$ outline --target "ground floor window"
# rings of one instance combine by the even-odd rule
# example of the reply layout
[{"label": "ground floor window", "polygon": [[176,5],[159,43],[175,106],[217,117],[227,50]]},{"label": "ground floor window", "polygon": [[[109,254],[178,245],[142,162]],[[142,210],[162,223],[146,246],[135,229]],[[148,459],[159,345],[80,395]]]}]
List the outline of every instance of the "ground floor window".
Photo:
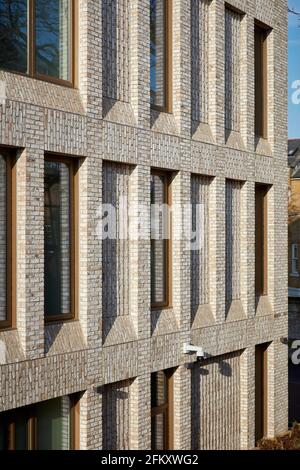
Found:
[{"label": "ground floor window", "polygon": [[160,371],[152,374],[151,379],[151,432],[152,450],[172,450],[173,446],[173,374],[174,370],[168,370],[164,371]]},{"label": "ground floor window", "polygon": [[79,405],[78,396],[67,396],[3,413],[0,416],[0,450],[73,450],[78,449],[78,421]]}]

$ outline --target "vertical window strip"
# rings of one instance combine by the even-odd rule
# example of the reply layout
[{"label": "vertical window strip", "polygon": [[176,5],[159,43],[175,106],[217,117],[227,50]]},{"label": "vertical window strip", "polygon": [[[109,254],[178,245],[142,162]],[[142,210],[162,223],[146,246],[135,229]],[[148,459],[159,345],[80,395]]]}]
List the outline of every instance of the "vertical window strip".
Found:
[{"label": "vertical window strip", "polygon": [[9,151],[2,149],[0,151],[0,215],[2,223],[0,225],[0,319],[0,329],[7,329],[15,327],[16,313],[16,220],[16,183],[15,154]]},{"label": "vertical window strip", "polygon": [[5,324],[8,318],[7,311],[7,222],[6,224],[7,218],[7,164],[6,157],[0,153],[0,218],[1,222],[0,227],[0,325]]},{"label": "vertical window strip", "polygon": [[256,297],[267,295],[268,291],[268,194],[269,186],[257,184],[255,192],[255,283]]},{"label": "vertical window strip", "polygon": [[57,321],[70,320],[76,318],[77,312],[77,229],[77,212],[78,208],[77,197],[77,170],[78,160],[57,157],[51,158],[47,157],[45,163],[45,316],[47,321]]}]

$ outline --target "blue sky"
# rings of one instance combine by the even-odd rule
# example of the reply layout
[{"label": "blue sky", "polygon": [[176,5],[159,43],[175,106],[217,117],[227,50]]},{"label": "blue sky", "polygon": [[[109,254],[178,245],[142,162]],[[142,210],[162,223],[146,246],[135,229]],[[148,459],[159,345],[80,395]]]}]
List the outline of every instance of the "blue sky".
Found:
[{"label": "blue sky", "polygon": [[[290,14],[289,17],[289,138],[300,138],[300,104],[293,104],[291,98],[294,91],[292,88],[292,83],[297,80],[300,80],[300,17],[299,19],[294,15]],[[300,12],[300,0],[289,0],[289,4],[290,8],[294,8],[297,12]]]}]

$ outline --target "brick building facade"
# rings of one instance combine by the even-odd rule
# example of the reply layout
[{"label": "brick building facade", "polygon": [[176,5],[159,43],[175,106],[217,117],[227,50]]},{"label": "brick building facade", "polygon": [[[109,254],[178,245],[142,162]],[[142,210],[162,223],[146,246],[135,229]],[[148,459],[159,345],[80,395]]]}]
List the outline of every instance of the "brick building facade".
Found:
[{"label": "brick building facade", "polygon": [[[0,77],[7,98],[0,108],[0,145],[15,155],[15,246],[15,315],[13,327],[1,329],[0,421],[10,423],[21,410],[38,425],[59,412],[57,398],[71,396],[70,416],[61,410],[61,428],[68,429],[69,420],[73,422],[72,446],[81,449],[147,449],[151,448],[198,449],[253,449],[257,437],[279,433],[287,429],[288,411],[287,347],[280,340],[287,336],[287,141],[287,2],[279,0],[168,0],[168,113],[159,106],[150,106],[150,0],[75,0],[75,87],[67,86],[1,70]],[[68,272],[62,273],[61,285],[73,283],[76,313],[71,321],[45,322],[44,272],[45,268],[44,189],[45,155],[53,160],[66,156],[79,164],[76,172],[77,196],[75,281],[70,281]],[[200,202],[204,208],[204,249],[191,252],[186,241],[174,236],[169,248],[170,297],[167,307],[151,308],[151,254],[150,231],[151,170],[168,171],[172,202],[177,206]],[[121,195],[149,209],[144,214],[144,237],[129,241],[121,239],[101,241],[96,231],[101,218],[99,207],[102,201],[118,206]],[[263,133],[255,135],[255,95],[262,66],[255,52],[260,36],[264,45],[264,97],[267,113]],[[184,342],[204,348],[206,359],[197,362],[196,356],[183,354]],[[166,406],[158,410],[162,371],[165,371]],[[172,231],[180,230],[182,221],[179,212],[173,212]],[[263,216],[258,212],[260,187],[265,188]],[[264,220],[263,241],[257,233],[257,221]],[[157,74],[157,98],[162,100],[161,77]],[[264,282],[257,281],[259,267],[263,262]],[[69,447],[61,429],[61,443],[51,446]],[[15,433],[16,427],[8,426],[2,433]],[[60,403],[60,409],[69,408],[65,397]],[[47,444],[37,442],[30,445],[44,449]],[[130,221],[137,225],[138,208]],[[1,251],[5,234],[0,237],[0,256],[5,257]],[[164,429],[156,415],[169,424]],[[0,277],[6,277],[1,260]],[[159,435],[168,428],[168,436]],[[62,304],[72,301],[64,297]]]}]

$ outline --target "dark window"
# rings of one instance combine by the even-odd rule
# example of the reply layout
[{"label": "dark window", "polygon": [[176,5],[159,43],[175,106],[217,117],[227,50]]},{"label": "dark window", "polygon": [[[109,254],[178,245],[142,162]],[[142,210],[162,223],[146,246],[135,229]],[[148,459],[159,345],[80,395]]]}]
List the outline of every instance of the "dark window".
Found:
[{"label": "dark window", "polygon": [[267,295],[268,291],[268,239],[268,205],[267,203],[269,186],[256,184],[255,193],[255,288],[257,297],[264,295]]},{"label": "dark window", "polygon": [[256,24],[255,25],[255,133],[257,137],[267,138],[268,118],[268,64],[267,45],[268,29]]},{"label": "dark window", "polygon": [[159,371],[151,375],[151,432],[152,450],[172,450],[173,444],[173,424],[172,420],[173,414],[173,386],[172,377],[173,371]]},{"label": "dark window", "polygon": [[71,16],[71,4],[70,0],[38,0],[36,3],[35,22],[36,40],[36,74],[53,77],[67,81],[71,80],[70,71],[71,73],[71,59],[70,55],[71,49],[71,24],[70,20]]},{"label": "dark window", "polygon": [[1,30],[0,41],[0,67],[5,69],[64,84],[73,84],[73,78],[73,32],[74,0],[0,0],[0,26]]},{"label": "dark window", "polygon": [[152,107],[168,112],[170,111],[170,89],[171,91],[170,78],[171,50],[170,44],[171,38],[171,7],[170,0],[150,0],[150,77],[151,103]]},{"label": "dark window", "polygon": [[15,159],[13,155],[6,151],[0,149],[0,240],[0,328],[8,328],[14,326],[15,306],[15,164]]},{"label": "dark window", "polygon": [[0,67],[22,73],[27,73],[28,25],[28,15],[27,0],[0,0]]},{"label": "dark window", "polygon": [[255,351],[255,439],[256,443],[261,439],[267,435],[268,431],[268,372],[267,367],[268,361],[267,350],[270,344],[264,344],[256,346]]},{"label": "dark window", "polygon": [[170,220],[169,207],[170,179],[169,175],[159,172],[153,171],[151,178],[151,301],[152,307],[166,307],[170,305],[170,232]]},{"label": "dark window", "polygon": [[0,414],[0,450],[70,450],[78,448],[77,440],[78,428],[78,398],[65,396],[61,398],[6,412]]},{"label": "dark window", "polygon": [[76,161],[68,160],[47,160],[45,162],[45,315],[47,320],[64,320],[75,318],[75,261],[76,251],[75,247],[76,239],[75,233],[76,225]]}]

